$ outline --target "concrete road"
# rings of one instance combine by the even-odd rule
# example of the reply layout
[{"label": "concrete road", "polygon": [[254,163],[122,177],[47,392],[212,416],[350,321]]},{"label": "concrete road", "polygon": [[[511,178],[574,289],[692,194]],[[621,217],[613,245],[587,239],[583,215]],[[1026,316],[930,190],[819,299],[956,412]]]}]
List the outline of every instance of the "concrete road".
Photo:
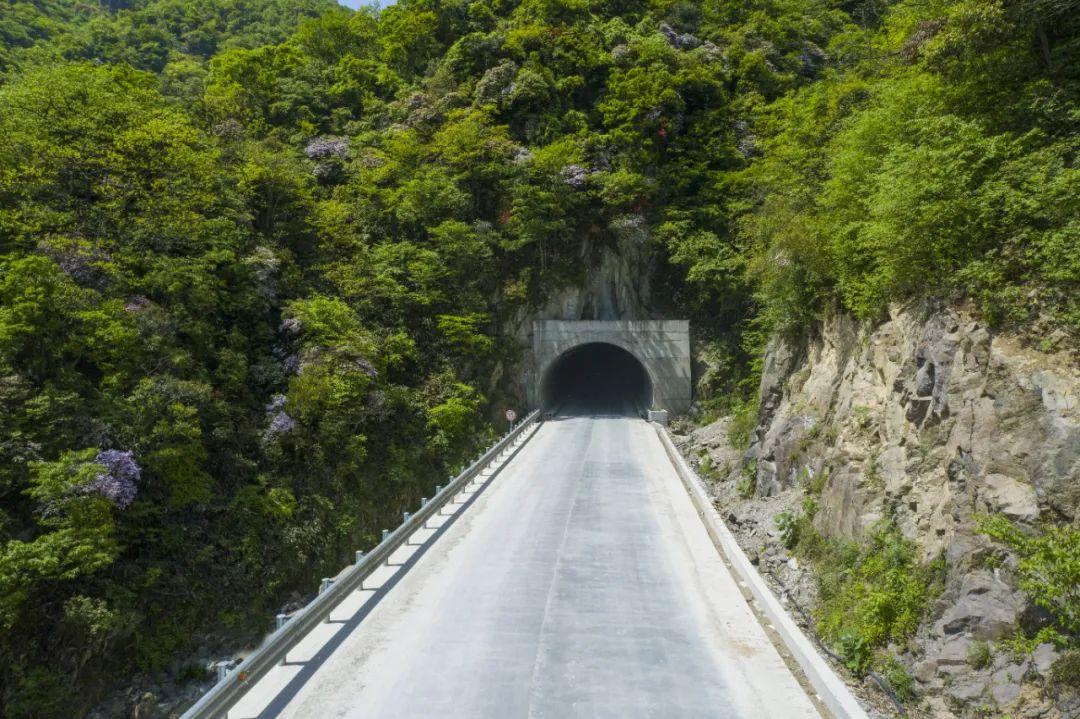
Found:
[{"label": "concrete road", "polygon": [[610,417],[568,417],[545,423],[531,440],[379,600],[362,596],[351,609],[362,621],[343,615],[333,652],[298,654],[292,674],[263,680],[245,708],[238,706],[229,716],[312,718],[474,717],[491,719],[597,717],[744,717],[752,719],[818,717],[818,712],[765,635],[709,539],[651,426],[636,418]]}]

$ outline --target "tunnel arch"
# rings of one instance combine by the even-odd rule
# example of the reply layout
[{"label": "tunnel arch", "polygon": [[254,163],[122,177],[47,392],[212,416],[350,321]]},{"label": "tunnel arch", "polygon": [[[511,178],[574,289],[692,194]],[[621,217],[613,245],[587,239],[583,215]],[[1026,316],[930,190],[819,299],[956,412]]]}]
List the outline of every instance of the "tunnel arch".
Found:
[{"label": "tunnel arch", "polygon": [[576,320],[534,319],[531,323],[532,356],[524,365],[523,379],[528,404],[533,407],[543,407],[543,380],[551,364],[564,353],[580,345],[597,342],[613,344],[629,352],[645,367],[652,386],[651,409],[665,410],[672,414],[678,414],[689,408],[692,399],[691,383],[690,326],[687,320]]},{"label": "tunnel arch", "polygon": [[572,346],[550,360],[542,370],[540,386],[541,405],[545,411],[557,411],[564,414],[590,414],[641,415],[653,405],[654,382],[647,366],[633,351],[615,342],[593,341]]}]

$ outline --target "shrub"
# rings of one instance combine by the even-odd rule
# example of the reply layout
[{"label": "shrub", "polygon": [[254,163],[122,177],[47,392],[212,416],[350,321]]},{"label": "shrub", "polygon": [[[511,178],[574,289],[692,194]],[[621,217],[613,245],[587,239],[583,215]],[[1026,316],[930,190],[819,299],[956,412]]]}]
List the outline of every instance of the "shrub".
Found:
[{"label": "shrub", "polygon": [[817,556],[816,548],[821,540],[820,535],[813,526],[813,520],[818,508],[816,500],[812,497],[806,497],[803,502],[802,511],[798,512],[785,511],[777,515],[775,520],[780,533],[781,541],[786,548],[797,551],[804,556]]},{"label": "shrub", "polygon": [[989,666],[992,657],[989,643],[985,641],[977,641],[968,646],[967,657],[967,661],[970,666],[975,669],[982,669]]},{"label": "shrub", "polygon": [[734,410],[728,429],[728,438],[733,447],[744,450],[749,446],[752,434],[757,425],[758,406],[758,400],[756,396],[737,405]]},{"label": "shrub", "polygon": [[1066,526],[1051,526],[1040,534],[1030,536],[1003,516],[996,515],[980,519],[980,530],[1005,544],[1019,556],[1018,569],[1021,587],[1034,603],[1051,613],[1057,625],[1068,634],[1080,634],[1080,529]]},{"label": "shrub", "polygon": [[894,656],[890,654],[885,654],[878,657],[876,661],[878,669],[898,699],[903,703],[913,698],[915,693],[915,684],[914,679],[903,664]]},{"label": "shrub", "polygon": [[1052,665],[1049,678],[1052,683],[1057,685],[1075,688],[1080,686],[1080,650],[1073,649],[1063,653],[1059,659]]},{"label": "shrub", "polygon": [[775,522],[780,533],[780,538],[783,545],[789,549],[793,549],[796,545],[798,541],[798,528],[799,530],[798,515],[789,511],[783,511],[775,517]]},{"label": "shrub", "polygon": [[718,480],[722,478],[722,474],[713,461],[712,457],[706,453],[703,452],[699,465],[700,474],[705,478],[714,481]]},{"label": "shrub", "polygon": [[850,670],[860,674],[870,667],[874,649],[906,639],[918,626],[928,602],[941,591],[945,563],[939,559],[924,566],[918,562],[914,545],[903,537],[894,525],[883,521],[872,529],[864,544],[835,540],[826,543],[814,564],[820,599],[816,612],[817,629],[824,639],[837,650]]},{"label": "shrub", "polygon": [[741,471],[741,477],[736,486],[739,496],[746,500],[753,497],[756,491],[757,467],[757,463],[755,459],[744,465]]}]

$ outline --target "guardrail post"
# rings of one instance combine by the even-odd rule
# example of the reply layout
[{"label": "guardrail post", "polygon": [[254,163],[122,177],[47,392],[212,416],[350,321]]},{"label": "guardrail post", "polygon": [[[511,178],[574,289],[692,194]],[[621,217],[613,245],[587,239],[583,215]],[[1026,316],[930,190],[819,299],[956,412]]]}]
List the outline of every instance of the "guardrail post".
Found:
[{"label": "guardrail post", "polygon": [[390,533],[388,529],[383,529],[382,532],[382,541],[384,541],[388,538]]},{"label": "guardrail post", "polygon": [[424,506],[428,503],[428,498],[424,497],[422,497],[420,503],[421,508]]},{"label": "guardrail post", "polygon": [[290,618],[288,614],[280,613],[275,616],[276,622],[276,629],[280,630],[287,622]]},{"label": "guardrail post", "polygon": [[231,668],[231,663],[226,661],[220,661],[215,663],[216,674],[218,683],[226,679]]},{"label": "guardrail post", "polygon": [[403,524],[408,522],[411,515],[411,513],[407,511],[406,511],[404,512],[403,513]]},{"label": "guardrail post", "polygon": [[436,485],[435,490],[435,494],[436,496],[440,493],[443,488],[443,485]]},{"label": "guardrail post", "polygon": [[355,564],[359,564],[363,560],[365,553],[361,550],[355,550]]},{"label": "guardrail post", "polygon": [[323,578],[321,581],[319,591],[320,594],[326,591],[333,584],[334,580],[333,578]]}]

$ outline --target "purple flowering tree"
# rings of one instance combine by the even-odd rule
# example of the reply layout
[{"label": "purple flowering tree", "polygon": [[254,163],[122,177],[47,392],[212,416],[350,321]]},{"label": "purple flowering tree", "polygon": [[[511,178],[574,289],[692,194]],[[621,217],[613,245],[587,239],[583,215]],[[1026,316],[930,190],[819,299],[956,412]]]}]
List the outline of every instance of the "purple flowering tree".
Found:
[{"label": "purple flowering tree", "polygon": [[317,137],[311,140],[305,148],[305,153],[309,159],[315,160],[328,159],[343,159],[346,157],[349,145],[349,138],[339,137]]},{"label": "purple flowering tree", "polygon": [[120,509],[126,509],[134,500],[137,494],[141,471],[131,451],[111,450],[104,450],[95,457],[94,462],[104,468],[92,480],[81,488],[81,493],[100,496],[109,500]]},{"label": "purple flowering tree", "polygon": [[270,441],[282,435],[293,431],[296,427],[296,421],[285,410],[287,399],[282,393],[273,396],[265,408],[268,420],[268,425],[263,436],[264,441]]}]

